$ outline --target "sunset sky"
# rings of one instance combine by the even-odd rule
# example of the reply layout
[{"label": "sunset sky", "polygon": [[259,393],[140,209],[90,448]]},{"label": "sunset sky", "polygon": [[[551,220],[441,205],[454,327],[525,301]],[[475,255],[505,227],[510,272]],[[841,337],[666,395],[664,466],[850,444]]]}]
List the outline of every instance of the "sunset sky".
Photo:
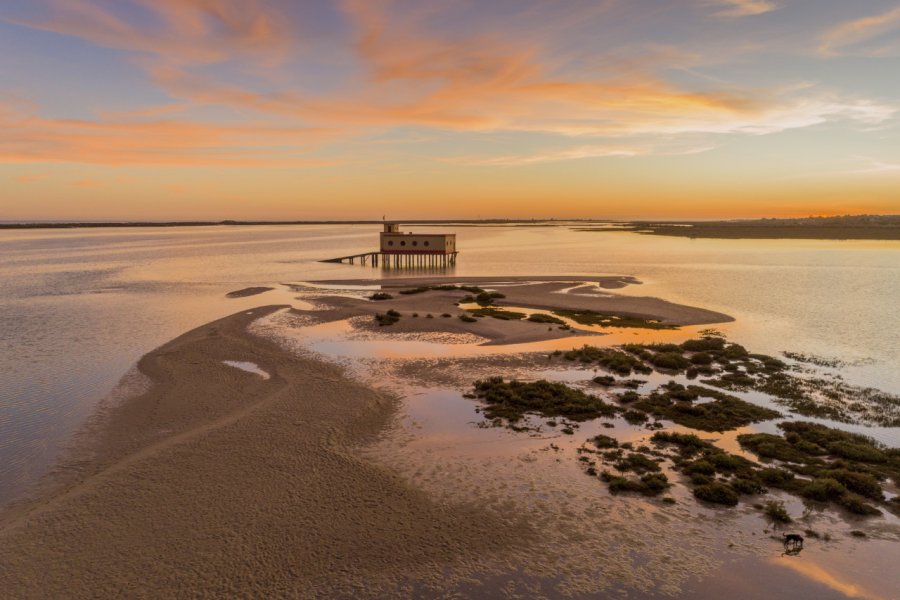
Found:
[{"label": "sunset sky", "polygon": [[900,212],[900,2],[873,0],[322,0],[0,0],[0,220],[61,219],[344,219],[521,217],[698,218]]}]

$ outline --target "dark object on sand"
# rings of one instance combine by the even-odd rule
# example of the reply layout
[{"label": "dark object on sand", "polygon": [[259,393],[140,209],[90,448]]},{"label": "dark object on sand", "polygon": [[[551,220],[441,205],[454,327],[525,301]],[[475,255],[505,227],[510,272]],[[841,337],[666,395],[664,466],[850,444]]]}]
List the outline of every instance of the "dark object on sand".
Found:
[{"label": "dark object on sand", "polygon": [[260,294],[275,289],[271,287],[250,287],[230,292],[226,294],[226,297],[231,298],[238,298],[247,297]]},{"label": "dark object on sand", "polygon": [[783,542],[786,554],[793,555],[799,554],[803,547],[804,538],[800,535],[791,533],[793,534],[783,534]]}]

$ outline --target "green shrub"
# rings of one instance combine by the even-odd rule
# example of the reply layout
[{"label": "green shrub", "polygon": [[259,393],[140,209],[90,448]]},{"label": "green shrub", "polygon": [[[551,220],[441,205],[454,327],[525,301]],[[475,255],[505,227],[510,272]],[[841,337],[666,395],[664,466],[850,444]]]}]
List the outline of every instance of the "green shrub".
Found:
[{"label": "green shrub", "polygon": [[765,489],[758,480],[752,477],[735,477],[729,484],[735,491],[741,494],[750,495],[765,493]]},{"label": "green shrub", "polygon": [[486,380],[475,381],[473,393],[485,402],[484,415],[490,419],[500,417],[512,422],[518,421],[527,413],[535,413],[547,417],[561,416],[574,420],[586,420],[602,416],[609,417],[615,415],[616,409],[595,396],[590,395],[561,383],[539,380],[534,382],[506,381],[501,377],[493,377]]},{"label": "green shrub", "polygon": [[377,301],[388,300],[392,299],[393,297],[391,294],[383,292],[377,292],[370,296],[369,295],[369,299]]},{"label": "green shrub", "polygon": [[855,494],[848,493],[837,499],[837,503],[851,513],[864,516],[873,516],[880,515],[881,511],[869,504],[865,502],[863,498]]},{"label": "green shrub", "polygon": [[625,411],[622,415],[625,420],[630,424],[634,425],[638,425],[644,423],[650,419],[647,414],[643,412],[635,410],[630,409]]},{"label": "green shrub", "polygon": [[690,476],[690,480],[693,485],[703,485],[711,483],[714,481],[714,477],[700,473],[696,473],[691,475]]},{"label": "green shrub", "polygon": [[592,443],[599,449],[612,448],[618,447],[618,442],[615,438],[601,434],[599,434],[591,439]]},{"label": "green shrub", "polygon": [[640,474],[648,472],[657,472],[661,470],[659,464],[642,454],[636,453],[632,453],[618,462],[614,465],[617,470],[624,472],[631,471]]},{"label": "green shrub", "polygon": [[782,488],[794,481],[795,477],[793,473],[785,469],[779,468],[765,468],[758,471],[757,475],[762,482],[770,486]]},{"label": "green shrub", "polygon": [[705,337],[703,338],[689,340],[681,344],[681,348],[686,351],[695,352],[717,352],[723,349],[725,345],[725,340],[718,337]]},{"label": "green shrub", "polygon": [[698,474],[710,476],[715,475],[716,469],[712,463],[704,459],[700,459],[686,464],[682,466],[682,471],[688,475]]},{"label": "green shrub", "polygon": [[827,449],[832,455],[862,462],[876,463],[885,462],[886,458],[882,451],[870,444],[855,443],[848,441],[836,441],[827,445]]},{"label": "green shrub", "polygon": [[869,474],[856,471],[850,471],[846,469],[839,469],[826,472],[828,476],[838,481],[842,484],[850,491],[870,499],[877,500],[881,500],[884,498],[881,486],[877,479]]},{"label": "green shrub", "polygon": [[776,523],[782,523],[786,524],[792,522],[792,519],[785,508],[783,501],[770,500],[765,504],[764,511],[767,518]]},{"label": "green shrub", "polygon": [[715,467],[717,471],[726,472],[747,471],[753,469],[753,463],[743,457],[723,452],[718,452],[709,456],[708,459]]},{"label": "green shrub", "polygon": [[392,325],[399,321],[401,314],[393,309],[388,311],[384,314],[376,314],[374,317],[379,326],[387,326]]},{"label": "green shrub", "polygon": [[693,491],[694,496],[703,501],[730,506],[738,505],[739,495],[730,487],[719,482],[712,482],[695,487]]},{"label": "green shrub", "polygon": [[618,400],[622,403],[630,403],[638,401],[641,397],[639,393],[629,390],[617,395]]},{"label": "green shrub", "polygon": [[824,501],[835,500],[847,493],[846,487],[836,480],[831,478],[816,478],[802,486],[800,491],[801,495],[811,500]]},{"label": "green shrub", "polygon": [[480,317],[490,317],[502,320],[520,320],[526,317],[525,313],[510,311],[494,307],[483,307],[485,308],[473,309],[468,310],[472,315]]},{"label": "green shrub", "polygon": [[529,316],[527,320],[532,322],[548,324],[552,324],[565,325],[565,321],[554,316],[540,313],[534,313]]},{"label": "green shrub", "polygon": [[667,476],[662,473],[647,473],[641,477],[641,482],[644,487],[643,493],[646,495],[658,495],[670,487]]},{"label": "green shrub", "polygon": [[661,352],[653,355],[648,360],[652,365],[660,369],[676,371],[687,369],[692,364],[680,354],[673,352]]},{"label": "green shrub", "polygon": [[704,352],[698,352],[691,356],[689,359],[690,362],[695,365],[707,365],[712,364],[713,360],[712,356]]},{"label": "green shrub", "polygon": [[702,440],[694,434],[687,434],[671,432],[655,432],[650,440],[659,444],[670,444],[678,446],[681,456],[691,456],[703,450],[714,447],[710,443]]}]

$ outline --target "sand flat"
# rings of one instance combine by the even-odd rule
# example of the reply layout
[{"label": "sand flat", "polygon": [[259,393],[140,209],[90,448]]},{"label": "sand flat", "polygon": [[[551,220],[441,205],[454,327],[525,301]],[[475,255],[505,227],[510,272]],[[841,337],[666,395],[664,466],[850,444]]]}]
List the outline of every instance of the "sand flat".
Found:
[{"label": "sand flat", "polygon": [[[553,580],[553,569],[540,564],[546,550],[534,521],[521,512],[433,494],[365,451],[397,416],[398,398],[350,378],[343,368],[303,353],[291,353],[274,341],[249,333],[250,324],[289,307],[269,306],[239,313],[192,330],[142,357],[136,368],[151,382],[147,391],[104,410],[93,421],[82,448],[58,471],[63,474],[49,490],[0,514],[0,589],[16,589],[16,598],[208,596],[212,597],[319,596],[390,597],[413,586],[417,595],[464,589],[465,580],[491,581],[492,574],[509,575],[528,565],[546,581]],[[289,310],[311,324],[355,319],[357,331],[392,333],[431,331],[476,336],[493,345],[573,336],[571,332],[537,323],[483,319],[471,324],[457,319],[460,291],[435,290],[382,302],[344,296],[321,296],[318,310]],[[568,296],[565,291],[582,280],[567,278],[551,282],[506,281],[507,301],[521,305],[566,307],[566,301],[591,306],[610,297]],[[390,328],[377,328],[371,316],[394,306],[405,316]],[[230,366],[234,362],[253,364],[270,378]],[[633,299],[616,296],[619,309]],[[454,312],[450,319],[437,316],[445,310]],[[686,553],[684,561],[696,563],[696,556]]]},{"label": "sand flat", "polygon": [[[176,597],[310,597],[397,588],[405,578],[427,581],[472,561],[528,539],[528,527],[503,521],[468,505],[442,505],[388,471],[361,458],[354,449],[377,436],[396,409],[396,400],[348,379],[338,366],[294,355],[245,331],[250,322],[281,307],[267,307],[235,315],[193,330],[143,357],[138,368],[154,382],[147,392],[109,410],[89,451],[92,458],[79,468],[79,475],[50,493],[6,511],[0,519],[0,589],[13,591],[16,598]],[[254,362],[273,376],[268,380],[230,367],[220,361],[235,358]]]}]

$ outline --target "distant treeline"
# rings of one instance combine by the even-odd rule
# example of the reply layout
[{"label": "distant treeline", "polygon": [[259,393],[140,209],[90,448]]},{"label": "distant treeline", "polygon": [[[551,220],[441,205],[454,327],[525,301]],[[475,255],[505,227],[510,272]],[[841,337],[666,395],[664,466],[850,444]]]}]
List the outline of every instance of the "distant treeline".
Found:
[{"label": "distant treeline", "polygon": [[[0,222],[0,229],[64,229],[71,228],[178,227],[246,226],[279,225],[380,225],[385,221],[375,220],[329,220],[307,221],[248,221],[224,220],[218,221],[113,222]],[[554,223],[552,219],[530,220],[498,219],[466,220],[416,220],[392,220],[387,222],[397,222],[414,225],[438,225],[451,224],[468,225],[491,224],[504,224],[517,225]],[[595,219],[587,220],[568,219],[564,223],[581,222],[589,223],[599,221]]]},{"label": "distant treeline", "polygon": [[[587,231],[632,231],[646,234],[671,235],[690,237],[767,238],[791,237],[814,239],[900,239],[900,215],[847,215],[831,217],[776,218],[712,221],[622,221],[595,219],[444,219],[433,220],[401,219],[389,221],[412,225],[445,225],[468,226],[489,225],[550,226],[579,224]],[[176,227],[313,225],[382,225],[382,220],[334,220],[256,221],[223,220],[219,221],[189,221],[89,222],[0,222],[0,229],[42,229]],[[619,224],[615,229],[591,229],[590,224]]]},{"label": "distant treeline", "polygon": [[655,227],[673,224],[681,226],[688,225],[703,227],[900,227],[900,215],[845,215],[843,216],[791,218],[769,218],[749,220],[703,221],[678,221],[662,222],[638,221],[631,223],[635,225]]},{"label": "distant treeline", "polygon": [[[766,219],[720,221],[662,222],[632,222],[617,231],[629,231],[642,234],[697,238],[742,239],[819,239],[842,240],[900,240],[900,215],[845,215],[847,216],[779,219],[772,218]],[[609,229],[597,229],[593,231],[612,231]]]}]

